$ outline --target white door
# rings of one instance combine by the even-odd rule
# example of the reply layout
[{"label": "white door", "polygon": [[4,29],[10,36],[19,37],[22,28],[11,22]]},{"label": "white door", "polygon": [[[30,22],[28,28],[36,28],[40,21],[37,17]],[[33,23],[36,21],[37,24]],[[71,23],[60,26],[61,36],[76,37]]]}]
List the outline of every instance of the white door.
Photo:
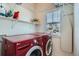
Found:
[{"label": "white door", "polygon": [[72,52],[72,41],[73,37],[72,39],[73,31],[73,19],[74,19],[73,15],[72,11],[73,13],[73,7],[70,6],[70,5],[67,5],[63,6],[63,12],[64,10],[61,23],[61,49],[66,52]]}]

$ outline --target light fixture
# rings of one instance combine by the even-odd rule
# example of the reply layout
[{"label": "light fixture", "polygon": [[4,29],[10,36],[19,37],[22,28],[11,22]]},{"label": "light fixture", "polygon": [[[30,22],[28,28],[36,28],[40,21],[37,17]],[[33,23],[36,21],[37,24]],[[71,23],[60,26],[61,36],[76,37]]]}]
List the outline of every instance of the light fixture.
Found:
[{"label": "light fixture", "polygon": [[22,3],[16,3],[16,5],[22,5]]},{"label": "light fixture", "polygon": [[64,5],[62,4],[64,3],[56,3],[54,4],[56,8]]}]

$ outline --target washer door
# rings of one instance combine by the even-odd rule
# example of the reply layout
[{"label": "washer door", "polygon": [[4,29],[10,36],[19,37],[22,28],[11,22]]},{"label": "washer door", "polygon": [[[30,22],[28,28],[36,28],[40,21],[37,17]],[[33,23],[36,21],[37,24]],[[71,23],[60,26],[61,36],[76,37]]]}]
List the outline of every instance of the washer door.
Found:
[{"label": "washer door", "polygon": [[52,55],[52,39],[50,39],[47,41],[46,48],[46,55],[48,56]]},{"label": "washer door", "polygon": [[43,52],[41,47],[39,46],[35,46],[33,47],[27,52],[26,56],[43,56]]}]

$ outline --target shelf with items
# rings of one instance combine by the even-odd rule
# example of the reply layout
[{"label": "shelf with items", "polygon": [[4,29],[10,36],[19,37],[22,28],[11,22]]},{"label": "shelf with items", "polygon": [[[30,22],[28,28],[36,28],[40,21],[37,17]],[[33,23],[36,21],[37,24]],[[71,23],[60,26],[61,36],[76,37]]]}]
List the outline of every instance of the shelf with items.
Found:
[{"label": "shelf with items", "polygon": [[8,17],[0,16],[0,21],[1,19],[4,20],[12,21],[16,22],[17,20],[17,22],[26,23],[32,24],[34,23],[30,22],[19,20],[13,19],[12,17]]},{"label": "shelf with items", "polygon": [[[9,7],[7,3],[6,5],[2,3],[0,3],[0,18],[4,19],[2,20],[7,20],[5,19],[13,21],[16,22],[14,21],[25,23],[34,24],[30,21],[32,18],[33,17],[29,14],[31,14],[29,10],[27,8],[27,10],[22,7],[22,6],[16,5],[14,4],[10,6],[12,7]],[[27,11],[27,15],[26,13]],[[5,5],[5,6],[4,7],[4,5]]]},{"label": "shelf with items", "polygon": [[53,35],[58,36],[60,36],[61,32],[60,34],[60,29],[61,25],[60,27],[61,21],[62,10],[62,6],[60,7],[59,7],[50,12],[46,13],[48,14],[46,18],[47,19],[47,23],[46,26],[47,24],[47,29],[50,30],[52,30]]},{"label": "shelf with items", "polygon": [[55,23],[59,23],[61,20],[61,9],[58,9],[51,12],[48,12],[46,16],[47,19],[47,23],[51,23],[51,22]]}]

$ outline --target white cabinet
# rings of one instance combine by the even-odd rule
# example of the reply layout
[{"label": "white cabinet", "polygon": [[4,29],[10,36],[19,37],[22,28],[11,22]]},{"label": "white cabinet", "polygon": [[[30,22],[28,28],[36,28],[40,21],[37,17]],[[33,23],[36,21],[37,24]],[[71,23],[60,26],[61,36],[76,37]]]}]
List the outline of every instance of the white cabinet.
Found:
[{"label": "white cabinet", "polygon": [[61,14],[62,8],[60,8],[62,7],[58,8],[54,11],[51,13],[53,13],[53,17],[51,18],[53,18],[53,22],[60,22],[61,20]]},{"label": "white cabinet", "polygon": [[52,23],[52,14],[53,16],[52,12],[48,12],[50,13],[47,13],[47,23]]},{"label": "white cabinet", "polygon": [[66,15],[74,13],[73,12],[73,4],[64,4],[63,7],[63,15]]},{"label": "white cabinet", "polygon": [[60,26],[61,18],[61,14],[62,8],[60,7],[61,8],[57,8],[52,11],[47,13],[47,24],[48,28],[47,26],[48,30],[52,30],[54,36],[60,36]]}]

